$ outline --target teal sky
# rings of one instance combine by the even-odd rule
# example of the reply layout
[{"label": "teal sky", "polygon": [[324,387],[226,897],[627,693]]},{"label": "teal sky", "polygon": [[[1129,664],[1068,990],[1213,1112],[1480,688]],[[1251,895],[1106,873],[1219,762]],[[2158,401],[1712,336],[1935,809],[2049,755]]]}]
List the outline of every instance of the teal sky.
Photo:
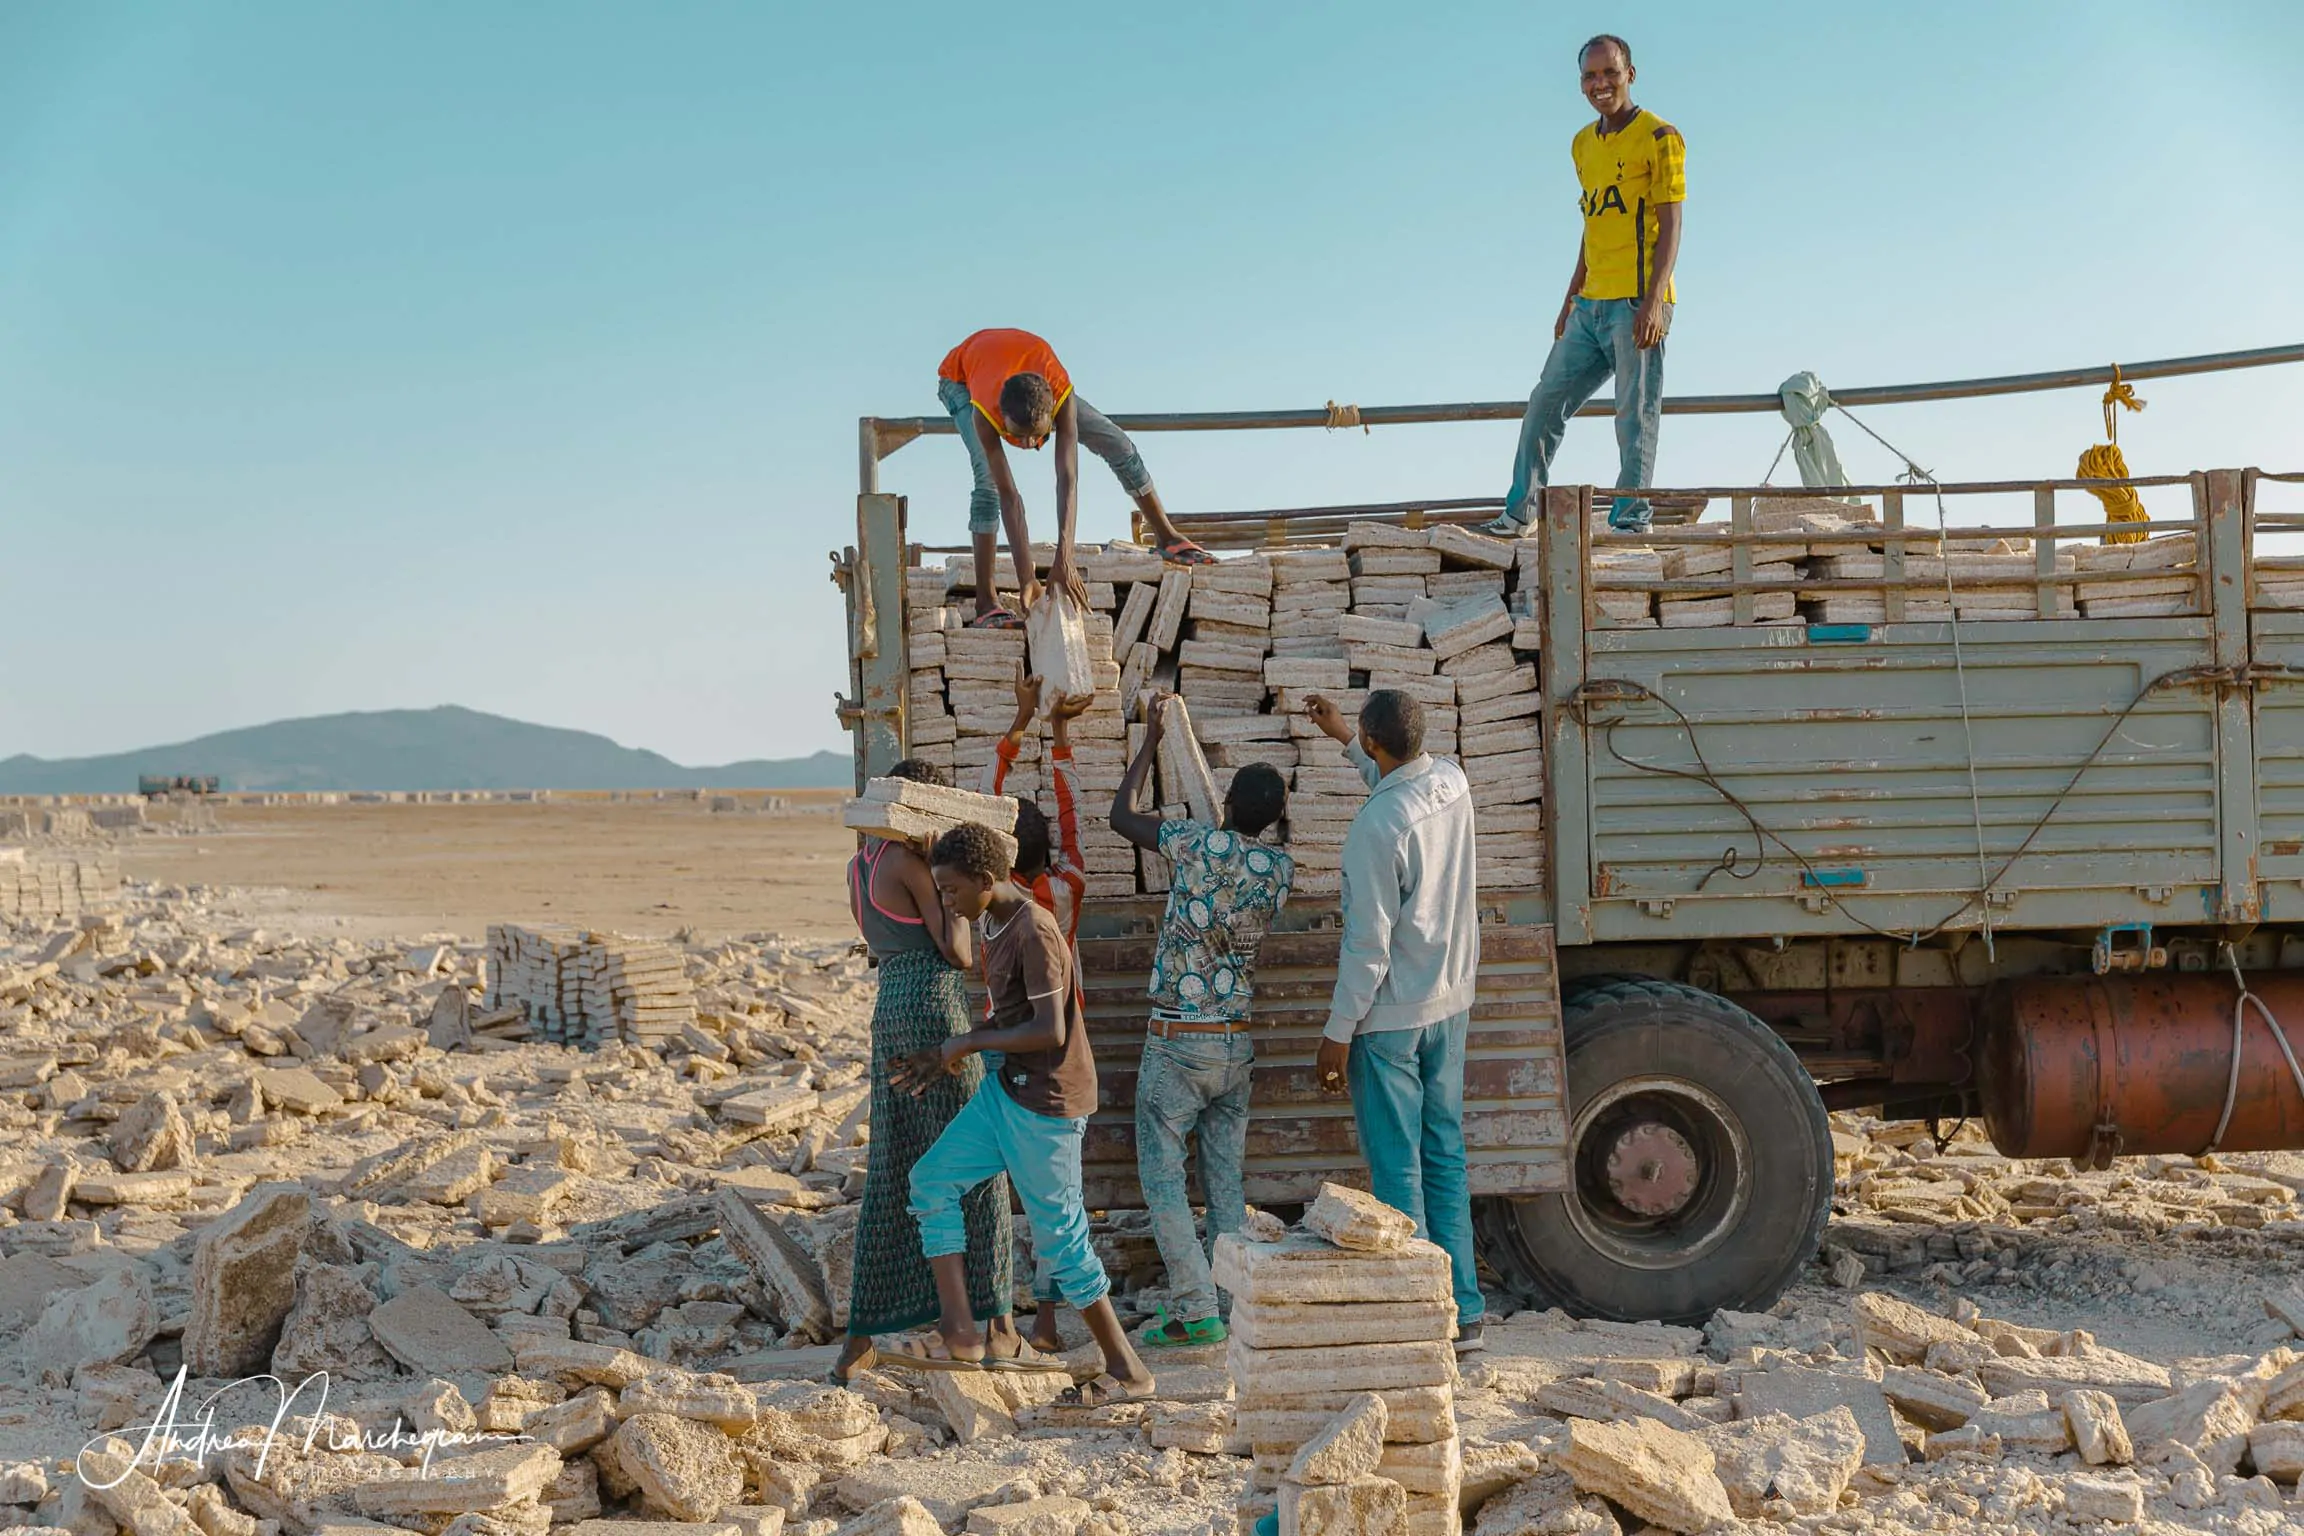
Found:
[{"label": "teal sky", "polygon": [[[920,5],[19,3],[0,11],[0,754],[83,755],[298,714],[449,702],[607,734],[696,764],[841,746],[842,625],[824,554],[852,535],[856,417],[929,413],[938,358],[979,325],[1026,325],[1052,338],[1087,397],[1113,413],[1521,397],[1535,378],[1574,253],[1575,46],[1599,29],[1634,41],[1640,101],[1684,130],[1691,187],[1669,390],[1763,392],[1802,367],[1842,386],[2028,370],[2302,341],[2304,7],[2284,3],[1842,6],[1388,3],[1031,7]],[[1491,425],[1351,434],[1146,435],[1141,444],[1175,511],[1502,491],[1513,429]],[[2139,474],[2238,464],[2304,468],[2304,367],[2150,386],[2121,443]],[[1869,421],[1947,479],[2066,473],[2101,429],[2092,393],[1872,412]],[[1756,479],[1782,434],[1774,418],[1668,419],[1658,478],[1680,484]],[[959,540],[967,472],[950,438],[909,446],[884,471],[930,541]],[[1606,423],[1574,428],[1560,479],[1612,476]],[[1092,463],[1082,503],[1090,536],[1120,531],[1126,502]],[[1851,429],[1835,434],[1860,477],[1886,475],[1887,457]],[[1044,455],[1023,481],[1038,526],[1054,516]]]}]

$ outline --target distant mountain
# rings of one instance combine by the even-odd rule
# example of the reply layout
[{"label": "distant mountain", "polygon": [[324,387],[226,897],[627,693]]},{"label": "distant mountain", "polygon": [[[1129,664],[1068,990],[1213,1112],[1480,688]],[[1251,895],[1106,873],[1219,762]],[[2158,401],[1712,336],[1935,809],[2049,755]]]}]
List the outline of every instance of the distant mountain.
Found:
[{"label": "distant mountain", "polygon": [[225,790],[336,791],[365,790],[757,788],[837,788],[852,785],[852,760],[845,754],[822,751],[806,758],[689,768],[654,752],[624,747],[598,734],[531,724],[452,705],[430,709],[358,712],[282,721],[109,756],[50,761],[23,754],[0,760],[0,794],[133,793],[140,775],[213,774]]}]

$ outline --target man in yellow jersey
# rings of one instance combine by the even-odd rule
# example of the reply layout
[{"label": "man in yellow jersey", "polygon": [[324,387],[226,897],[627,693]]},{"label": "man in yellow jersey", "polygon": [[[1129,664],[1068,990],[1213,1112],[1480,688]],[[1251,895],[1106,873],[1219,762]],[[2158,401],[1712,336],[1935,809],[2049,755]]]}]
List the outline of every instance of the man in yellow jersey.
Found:
[{"label": "man in yellow jersey", "polygon": [[[1612,376],[1615,380],[1615,424],[1620,453],[1619,487],[1647,486],[1654,469],[1663,387],[1665,343],[1674,306],[1673,275],[1681,238],[1685,186],[1684,145],[1679,130],[1631,101],[1636,73],[1628,43],[1605,33],[1586,43],[1579,56],[1583,93],[1599,116],[1573,138],[1572,153],[1581,190],[1582,241],[1568,292],[1555,323],[1555,341],[1524,416],[1512,480],[1502,514],[1484,530],[1509,537],[1526,532],[1532,490],[1548,483],[1549,469],[1570,417]],[[1646,498],[1616,497],[1609,524],[1620,531],[1646,531],[1652,514]]]}]

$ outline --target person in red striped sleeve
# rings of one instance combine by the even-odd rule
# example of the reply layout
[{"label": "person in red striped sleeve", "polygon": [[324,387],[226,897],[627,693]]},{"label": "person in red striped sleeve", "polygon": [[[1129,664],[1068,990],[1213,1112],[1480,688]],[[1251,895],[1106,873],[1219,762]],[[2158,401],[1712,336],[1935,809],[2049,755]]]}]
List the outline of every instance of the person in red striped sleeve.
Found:
[{"label": "person in red striped sleeve", "polygon": [[[1057,811],[1054,846],[1046,817],[1034,801],[1019,797],[1015,834],[1018,850],[1011,878],[1056,918],[1069,946],[1075,944],[1086,883],[1076,812],[1073,756],[1069,739],[1068,724],[1093,705],[1093,696],[1057,697],[1048,710],[1053,728],[1051,775]],[[1045,681],[1036,675],[1026,675],[1020,666],[1015,688],[1017,711],[1010,728],[996,743],[994,759],[986,765],[981,792],[1003,796],[1007,777],[1018,759],[1027,732],[1040,707]]]},{"label": "person in red striped sleeve", "polygon": [[[1018,816],[1014,831],[1018,850],[1010,878],[1056,919],[1072,952],[1078,978],[1077,933],[1086,885],[1078,826],[1068,723],[1093,705],[1093,695],[1056,697],[1049,710],[1053,730],[1051,773],[1057,813],[1053,848],[1047,818],[1034,801],[1017,796]],[[1041,677],[1024,673],[1020,664],[1015,689],[1017,708],[1012,724],[996,744],[994,759],[986,765],[981,792],[1001,796],[1046,688]],[[1057,1325],[1061,1294],[1048,1264],[1036,1256],[1033,1289],[1038,1306],[1028,1342],[1037,1350],[1058,1354],[1065,1347]]]}]

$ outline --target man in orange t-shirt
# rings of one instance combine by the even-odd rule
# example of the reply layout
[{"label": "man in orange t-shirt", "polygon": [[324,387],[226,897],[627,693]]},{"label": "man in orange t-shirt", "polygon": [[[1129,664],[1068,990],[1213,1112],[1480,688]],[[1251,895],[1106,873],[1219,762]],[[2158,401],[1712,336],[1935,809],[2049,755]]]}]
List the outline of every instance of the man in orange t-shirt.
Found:
[{"label": "man in orange t-shirt", "polygon": [[971,627],[1016,627],[1019,615],[999,604],[993,579],[994,533],[1004,525],[1025,607],[1037,599],[1040,589],[1032,562],[1025,506],[1010,469],[1004,444],[1034,451],[1054,438],[1058,540],[1049,583],[1086,608],[1086,592],[1074,562],[1078,450],[1083,444],[1109,465],[1154,534],[1162,557],[1179,566],[1206,563],[1214,558],[1175,528],[1130,437],[1074,392],[1069,375],[1045,339],[1020,329],[986,329],[970,335],[946,356],[939,368],[939,400],[955,422],[975,475],[968,522],[974,548],[977,611]]}]

